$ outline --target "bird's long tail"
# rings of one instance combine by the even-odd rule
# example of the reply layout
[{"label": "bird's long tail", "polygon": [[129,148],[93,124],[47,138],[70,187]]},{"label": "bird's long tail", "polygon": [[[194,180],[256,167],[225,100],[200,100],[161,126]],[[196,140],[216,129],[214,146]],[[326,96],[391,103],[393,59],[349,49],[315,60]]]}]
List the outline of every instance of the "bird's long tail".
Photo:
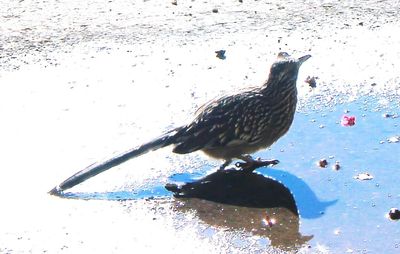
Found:
[{"label": "bird's long tail", "polygon": [[176,131],[176,129],[165,134],[160,137],[153,140],[138,147],[124,152],[110,159],[103,162],[98,162],[91,165],[76,173],[52,189],[49,193],[53,195],[58,195],[63,192],[63,191],[73,187],[78,184],[83,182],[88,179],[101,173],[128,160],[139,156],[150,151],[158,149],[169,145],[174,143],[174,138]]}]

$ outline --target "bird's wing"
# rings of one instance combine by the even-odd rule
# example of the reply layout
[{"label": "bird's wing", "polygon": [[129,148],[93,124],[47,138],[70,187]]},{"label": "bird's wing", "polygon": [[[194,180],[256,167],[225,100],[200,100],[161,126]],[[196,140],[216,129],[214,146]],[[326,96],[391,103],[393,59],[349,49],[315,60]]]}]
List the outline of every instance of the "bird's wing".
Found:
[{"label": "bird's wing", "polygon": [[257,142],[260,135],[255,135],[259,127],[254,125],[259,121],[262,121],[262,115],[255,115],[254,111],[264,103],[260,102],[263,98],[257,94],[249,92],[223,97],[219,99],[208,103],[197,115],[194,121],[179,131],[174,152],[179,153],[189,153],[201,149],[206,148],[210,149],[228,146],[234,146],[243,144]]}]

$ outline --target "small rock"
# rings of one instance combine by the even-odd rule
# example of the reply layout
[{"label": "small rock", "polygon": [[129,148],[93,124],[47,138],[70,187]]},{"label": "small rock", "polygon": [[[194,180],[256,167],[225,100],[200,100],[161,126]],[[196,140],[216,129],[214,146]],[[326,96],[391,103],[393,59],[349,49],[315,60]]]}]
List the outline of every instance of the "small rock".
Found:
[{"label": "small rock", "polygon": [[399,220],[400,218],[400,210],[396,208],[391,208],[388,214],[388,218],[392,220]]},{"label": "small rock", "polygon": [[212,11],[214,13],[218,13],[219,12],[217,8],[213,8]]},{"label": "small rock", "polygon": [[361,173],[355,176],[354,178],[360,180],[372,180],[373,178],[374,177],[370,174],[366,172],[365,173]]},{"label": "small rock", "polygon": [[355,116],[350,116],[344,115],[341,120],[341,125],[346,127],[355,125],[355,120],[356,120]]},{"label": "small rock", "polygon": [[219,50],[214,52],[217,54],[216,57],[223,60],[226,59],[225,52],[226,54],[226,50]]},{"label": "small rock", "polygon": [[321,129],[325,128],[325,125],[321,124],[322,125],[319,125],[320,130]]},{"label": "small rock", "polygon": [[314,76],[312,77],[308,76],[305,81],[307,83],[308,83],[311,88],[315,88],[316,86],[316,79],[318,79],[318,77],[314,77]]},{"label": "small rock", "polygon": [[387,118],[391,117],[392,116],[388,113],[384,113],[383,115],[382,113],[382,117]]},{"label": "small rock", "polygon": [[329,164],[328,163],[326,159],[321,159],[320,161],[319,159],[318,166],[322,168],[327,168],[325,167]]},{"label": "small rock", "polygon": [[388,142],[391,143],[398,143],[400,140],[400,136],[394,136],[389,138],[388,137]]},{"label": "small rock", "polygon": [[332,169],[336,171],[338,171],[341,167],[338,161],[337,160],[333,166],[332,164]]},{"label": "small rock", "polygon": [[171,4],[172,2],[172,5],[177,5],[177,0],[172,0]]}]

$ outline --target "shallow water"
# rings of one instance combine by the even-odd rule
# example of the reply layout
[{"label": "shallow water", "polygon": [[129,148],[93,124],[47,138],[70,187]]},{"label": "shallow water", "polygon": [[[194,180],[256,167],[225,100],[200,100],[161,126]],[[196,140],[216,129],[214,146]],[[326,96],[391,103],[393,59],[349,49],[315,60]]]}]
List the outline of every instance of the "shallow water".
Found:
[{"label": "shallow water", "polygon": [[[398,192],[398,156],[400,148],[398,143],[389,143],[389,138],[399,134],[398,101],[382,104],[377,102],[377,98],[362,98],[351,103],[344,103],[321,111],[309,110],[305,113],[298,113],[290,133],[281,140],[269,151],[256,154],[264,158],[279,158],[282,162],[272,168],[264,168],[257,170],[257,174],[276,180],[288,188],[293,195],[300,217],[300,227],[288,227],[284,230],[262,226],[263,213],[277,214],[281,221],[294,216],[280,211],[271,211],[266,204],[263,208],[253,208],[249,205],[236,206],[235,212],[229,212],[231,205],[224,205],[223,201],[210,205],[205,201],[194,201],[183,199],[185,211],[196,211],[195,219],[201,220],[210,225],[230,229],[234,231],[238,230],[237,222],[220,223],[201,217],[224,211],[222,220],[230,220],[234,217],[246,218],[241,222],[240,227],[245,232],[256,235],[254,221],[258,221],[262,229],[286,237],[275,237],[273,246],[292,249],[298,246],[298,240],[287,241],[287,235],[301,233],[306,240],[301,241],[315,249],[325,248],[334,253],[351,250],[358,251],[394,253],[400,240],[396,222],[388,220],[385,216],[391,207],[398,206],[400,199]],[[66,192],[65,197],[94,200],[132,200],[143,199],[170,200],[173,194],[164,188],[164,182],[156,182],[144,189],[136,191],[120,191],[97,193],[82,193]],[[171,175],[167,182],[185,183],[195,181],[210,172],[207,168],[198,168],[194,174],[183,173]],[[356,116],[356,125],[346,128],[340,124],[340,120],[344,114]],[[260,184],[256,193],[248,194],[247,199],[260,199],[269,194],[268,187],[264,192]],[[373,176],[373,180],[363,181],[353,178],[359,173],[368,172]],[[318,161],[325,157],[329,163],[326,168],[318,167]],[[340,166],[339,171],[330,168],[338,161]],[[218,186],[230,184],[225,178]],[[267,240],[274,236],[262,234],[260,235]],[[220,194],[222,190],[215,190],[214,199]],[[245,193],[247,188],[242,186],[239,193]],[[201,210],[207,210],[203,216]],[[217,188],[212,186],[204,188]]]}]

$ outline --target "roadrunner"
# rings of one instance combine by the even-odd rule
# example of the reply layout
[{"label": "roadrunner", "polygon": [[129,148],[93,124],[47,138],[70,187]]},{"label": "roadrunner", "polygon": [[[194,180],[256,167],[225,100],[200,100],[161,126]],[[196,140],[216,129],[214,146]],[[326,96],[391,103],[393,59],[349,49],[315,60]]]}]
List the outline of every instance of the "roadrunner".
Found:
[{"label": "roadrunner", "polygon": [[50,194],[57,194],[78,184],[102,172],[147,152],[171,145],[174,153],[183,154],[194,152],[199,150],[212,157],[225,161],[220,167],[221,171],[236,158],[244,161],[235,165],[250,173],[258,167],[277,164],[278,160],[269,160],[253,159],[250,154],[270,146],[288,131],[293,121],[297,102],[297,92],[296,83],[300,65],[312,56],[308,55],[298,58],[294,58],[282,51],[271,67],[268,79],[262,86],[246,90],[236,94],[224,96],[218,99],[213,100],[199,108],[193,121],[187,125],[176,128],[149,142],[114,157],[106,161],[93,164],[75,174],[51,190]]}]

